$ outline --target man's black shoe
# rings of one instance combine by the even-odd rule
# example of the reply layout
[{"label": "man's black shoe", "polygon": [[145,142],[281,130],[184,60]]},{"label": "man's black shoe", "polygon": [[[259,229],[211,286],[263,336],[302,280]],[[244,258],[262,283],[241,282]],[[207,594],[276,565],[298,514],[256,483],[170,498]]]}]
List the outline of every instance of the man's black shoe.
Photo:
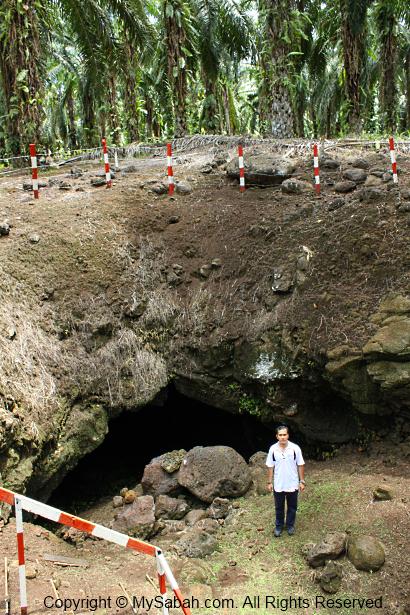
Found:
[{"label": "man's black shoe", "polygon": [[295,528],[293,527],[289,527],[287,531],[288,531],[288,535],[290,536],[294,535],[295,531]]},{"label": "man's black shoe", "polygon": [[282,529],[280,528],[275,528],[274,532],[274,536],[276,537],[280,537],[282,532]]}]

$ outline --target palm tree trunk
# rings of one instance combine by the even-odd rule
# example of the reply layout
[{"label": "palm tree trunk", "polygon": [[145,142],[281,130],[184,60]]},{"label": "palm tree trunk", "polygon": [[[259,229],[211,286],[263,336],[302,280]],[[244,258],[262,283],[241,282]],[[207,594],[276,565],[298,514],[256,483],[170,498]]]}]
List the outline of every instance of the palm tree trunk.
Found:
[{"label": "palm tree trunk", "polygon": [[0,7],[0,19],[3,23],[3,29],[8,34],[0,38],[0,70],[6,110],[7,149],[16,156],[24,151],[28,142],[33,141],[38,143],[40,139],[43,112],[40,103],[42,95],[42,82],[40,76],[40,46],[38,22],[38,11],[33,0],[26,0],[24,4],[14,0],[2,0]]},{"label": "palm tree trunk", "polygon": [[265,57],[262,64],[264,70],[265,90],[268,94],[269,102],[269,114],[271,133],[278,138],[293,137],[294,121],[289,84],[290,80],[288,55],[291,50],[291,43],[288,37],[288,30],[287,26],[291,12],[295,7],[295,0],[262,0],[264,4],[263,11],[265,18],[265,30],[266,46]]},{"label": "palm tree trunk", "polygon": [[350,129],[353,133],[360,133],[362,125],[361,114],[360,80],[362,69],[362,63],[365,52],[366,22],[366,18],[367,0],[357,0],[357,5],[359,9],[356,15],[352,16],[350,10],[353,4],[348,0],[340,0],[340,6],[342,26],[341,31],[342,37],[344,66],[346,78],[346,91],[349,104],[348,121]]},{"label": "palm tree trunk", "polygon": [[[98,132],[96,126],[95,99],[93,91],[93,85],[91,80],[88,77],[84,87],[82,98],[83,118],[84,144],[88,147],[96,147],[98,140]],[[106,133],[104,129],[103,134]]]},{"label": "palm tree trunk", "polygon": [[215,81],[204,76],[203,78],[205,87],[205,96],[200,121],[200,127],[205,129],[205,132],[212,134],[217,134],[220,122],[218,110],[217,91],[217,85]]},{"label": "palm tree trunk", "polygon": [[108,93],[109,99],[108,122],[111,140],[113,144],[119,145],[121,141],[121,130],[120,119],[118,110],[117,87],[116,80],[115,76],[111,73],[108,79]]},{"label": "palm tree trunk", "polygon": [[137,85],[138,81],[134,50],[132,45],[127,43],[125,48],[127,56],[127,67],[126,74],[124,78],[124,118],[125,128],[129,142],[140,141],[140,130],[139,119],[137,109],[137,97],[138,99]]},{"label": "palm tree trunk", "polygon": [[404,130],[410,130],[410,49],[406,52],[405,63],[405,80],[406,102],[406,113]]},{"label": "palm tree trunk", "polygon": [[381,0],[378,9],[377,18],[379,29],[381,48],[381,65],[382,69],[380,83],[380,89],[379,93],[380,105],[381,124],[384,129],[393,132],[396,126],[396,118],[397,86],[395,77],[396,73],[397,47],[396,26],[397,28],[396,6],[389,0]]},{"label": "palm tree trunk", "polygon": [[71,87],[67,97],[67,107],[68,121],[69,127],[68,125],[69,146],[72,150],[78,147],[76,126],[75,123],[75,106],[72,87]]},{"label": "palm tree trunk", "polygon": [[[166,40],[168,71],[168,79],[171,86],[174,107],[175,137],[183,137],[187,132],[187,109],[186,105],[187,95],[187,83],[186,60],[185,54],[183,50],[186,44],[186,34],[183,25],[183,9],[181,0],[166,0],[164,3],[164,17],[166,33]],[[178,12],[179,18],[176,17]]]}]

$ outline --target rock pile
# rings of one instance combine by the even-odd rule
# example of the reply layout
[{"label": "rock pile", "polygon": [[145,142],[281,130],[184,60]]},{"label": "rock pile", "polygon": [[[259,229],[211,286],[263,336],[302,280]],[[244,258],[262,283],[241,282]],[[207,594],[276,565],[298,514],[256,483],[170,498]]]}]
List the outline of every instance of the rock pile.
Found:
[{"label": "rock pile", "polygon": [[250,488],[252,483],[261,482],[262,463],[266,457],[266,453],[258,453],[253,456],[250,468],[243,458],[232,448],[225,446],[202,447],[198,446],[187,452],[182,449],[169,452],[154,458],[145,468],[141,483],[131,490],[125,488],[113,498],[114,518],[110,526],[116,530],[145,540],[157,534],[173,536],[176,540],[175,547],[177,552],[188,557],[204,557],[217,549],[217,539],[215,535],[220,526],[233,521],[238,512],[238,505],[229,498],[235,498],[245,494]]}]

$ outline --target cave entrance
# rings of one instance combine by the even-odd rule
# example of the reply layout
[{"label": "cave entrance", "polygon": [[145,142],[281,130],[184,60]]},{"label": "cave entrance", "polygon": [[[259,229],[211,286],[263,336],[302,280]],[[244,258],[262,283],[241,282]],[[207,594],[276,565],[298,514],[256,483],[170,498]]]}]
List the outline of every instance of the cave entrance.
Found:
[{"label": "cave entrance", "polygon": [[195,446],[227,445],[239,452],[247,462],[251,455],[260,450],[267,451],[273,440],[273,432],[250,415],[235,415],[188,398],[170,388],[163,406],[149,405],[135,412],[124,412],[117,418],[110,421],[108,433],[103,443],[94,451],[83,457],[77,465],[64,479],[49,499],[50,504],[71,512],[76,512],[100,499],[116,495],[123,486],[134,487],[141,479],[145,465],[154,457],[169,451],[183,448],[188,450]]}]

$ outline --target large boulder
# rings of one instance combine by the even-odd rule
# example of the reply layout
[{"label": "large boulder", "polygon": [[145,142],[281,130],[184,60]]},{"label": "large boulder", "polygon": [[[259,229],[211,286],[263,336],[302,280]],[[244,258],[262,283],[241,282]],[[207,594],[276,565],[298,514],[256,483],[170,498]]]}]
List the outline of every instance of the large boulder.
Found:
[{"label": "large boulder", "polygon": [[204,502],[210,503],[217,497],[238,497],[246,493],[251,483],[251,477],[248,466],[242,456],[233,449],[226,446],[217,446],[203,447],[197,446],[190,450],[187,454],[178,473],[178,483],[186,488],[194,495]]},{"label": "large boulder", "polygon": [[[245,182],[258,185],[276,185],[280,184],[291,176],[296,167],[292,162],[282,160],[277,157],[264,154],[252,154],[244,154]],[[227,164],[227,177],[239,180],[239,169],[238,160],[236,157]]]},{"label": "large boulder", "polygon": [[165,470],[163,466],[167,460],[167,454],[166,454],[153,458],[151,461],[145,468],[141,482],[144,493],[155,497],[162,494],[178,494],[181,490],[178,481],[178,472],[170,473]]},{"label": "large boulder", "polygon": [[144,539],[148,538],[154,533],[155,517],[155,509],[154,500],[152,496],[147,495],[136,498],[133,503],[123,507],[116,517],[111,525],[114,530],[139,538]]},{"label": "large boulder", "polygon": [[385,552],[382,543],[374,537],[365,535],[363,536],[353,536],[349,538],[347,552],[348,558],[358,570],[371,571],[377,571],[384,564],[385,558]]},{"label": "large boulder", "polygon": [[315,568],[324,565],[325,561],[336,559],[345,551],[347,536],[344,532],[335,532],[327,535],[322,542],[315,545],[308,551],[306,558],[310,566]]}]

